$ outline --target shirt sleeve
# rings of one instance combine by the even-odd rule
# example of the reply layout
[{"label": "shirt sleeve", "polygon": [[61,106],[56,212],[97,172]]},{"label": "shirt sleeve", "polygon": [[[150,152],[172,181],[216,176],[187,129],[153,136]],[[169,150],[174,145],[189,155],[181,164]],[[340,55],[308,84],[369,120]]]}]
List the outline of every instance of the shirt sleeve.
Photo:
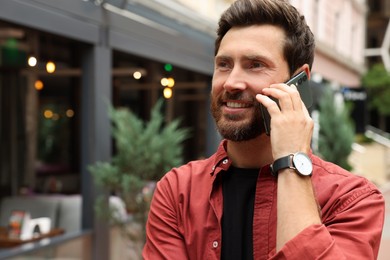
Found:
[{"label": "shirt sleeve", "polygon": [[364,260],[377,259],[384,220],[384,200],[382,195],[378,192],[372,192],[368,194],[359,194],[349,197],[335,213],[331,218],[324,221],[322,225],[313,225],[308,227],[291,240],[286,243],[282,249],[269,259],[343,259]]},{"label": "shirt sleeve", "polygon": [[184,242],[181,233],[179,232],[178,223],[175,205],[177,205],[174,194],[167,178],[164,178],[157,184],[151,204],[150,211],[148,215],[148,220],[146,226],[146,242],[143,251],[143,259],[148,260],[171,259],[188,259]]}]

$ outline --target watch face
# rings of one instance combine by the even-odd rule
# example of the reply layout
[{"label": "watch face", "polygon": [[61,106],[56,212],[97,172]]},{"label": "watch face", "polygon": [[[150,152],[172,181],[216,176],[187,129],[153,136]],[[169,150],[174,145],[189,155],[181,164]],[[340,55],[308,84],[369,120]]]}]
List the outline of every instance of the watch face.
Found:
[{"label": "watch face", "polygon": [[303,153],[296,153],[293,158],[294,167],[296,168],[299,173],[306,176],[310,176],[312,173],[313,168],[312,165],[310,158],[305,154]]}]

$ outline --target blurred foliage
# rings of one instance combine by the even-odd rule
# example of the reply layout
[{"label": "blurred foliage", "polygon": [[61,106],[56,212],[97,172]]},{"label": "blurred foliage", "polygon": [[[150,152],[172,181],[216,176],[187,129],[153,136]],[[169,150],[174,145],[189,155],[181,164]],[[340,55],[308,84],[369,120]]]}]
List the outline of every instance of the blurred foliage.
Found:
[{"label": "blurred foliage", "polygon": [[371,108],[375,108],[381,115],[386,116],[390,115],[390,74],[385,68],[383,64],[376,64],[372,66],[362,78],[362,85],[366,88],[368,96],[368,103]]},{"label": "blurred foliage", "polygon": [[332,90],[327,88],[322,95],[319,106],[320,116],[319,121],[320,127],[318,147],[321,157],[328,161],[332,162],[348,170],[352,168],[348,162],[348,158],[352,150],[352,146],[355,137],[354,126],[350,117],[350,109],[347,105],[342,106],[336,104]]},{"label": "blurred foliage", "polygon": [[373,142],[373,139],[372,139],[366,135],[364,134],[357,134],[355,137],[355,142],[361,144],[369,144]]},{"label": "blurred foliage", "polygon": [[[38,157],[42,162],[47,163],[60,163],[58,162],[67,163],[68,161],[67,155],[69,148],[69,128],[70,120],[65,114],[60,111],[66,111],[64,107],[60,105],[51,103],[44,106],[41,110],[39,115],[38,134]],[[45,111],[49,111],[52,113],[52,117],[46,118],[44,115]]]},{"label": "blurred foliage", "polygon": [[125,203],[127,210],[135,212],[145,209],[145,200],[142,194],[142,190],[145,186],[147,182],[159,180],[164,174],[172,168],[183,164],[183,141],[189,137],[189,129],[179,128],[180,120],[178,119],[166,124],[164,122],[164,118],[161,112],[163,100],[159,100],[152,109],[150,121],[145,122],[136,116],[133,112],[126,108],[116,108],[110,107],[109,112],[109,116],[113,123],[112,134],[115,142],[116,152],[110,162],[98,162],[88,167],[96,182],[107,191],[120,197]]}]

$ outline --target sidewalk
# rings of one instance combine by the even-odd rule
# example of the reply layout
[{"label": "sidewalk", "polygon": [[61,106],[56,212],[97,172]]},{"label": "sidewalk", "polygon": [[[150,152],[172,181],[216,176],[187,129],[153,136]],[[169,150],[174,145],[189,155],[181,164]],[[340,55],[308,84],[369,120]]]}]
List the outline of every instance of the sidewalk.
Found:
[{"label": "sidewalk", "polygon": [[384,229],[383,228],[382,239],[378,257],[378,260],[386,260],[390,259],[390,186],[387,187],[381,190],[384,196],[386,205]]},{"label": "sidewalk", "polygon": [[383,145],[376,142],[363,145],[355,144],[353,146],[353,150],[349,158],[349,164],[353,167],[352,172],[358,175],[363,176],[378,186],[379,188],[387,184],[387,180],[386,177],[388,173],[390,164],[390,149]]},{"label": "sidewalk", "polygon": [[363,146],[355,144],[353,147],[353,151],[349,159],[350,163],[353,167],[352,173],[363,176],[371,181],[378,186],[384,196],[386,205],[385,214],[385,220],[381,244],[378,257],[378,260],[386,260],[390,259],[390,184],[387,179],[390,161],[390,149],[383,145],[376,142],[372,142],[374,143],[366,144]]}]

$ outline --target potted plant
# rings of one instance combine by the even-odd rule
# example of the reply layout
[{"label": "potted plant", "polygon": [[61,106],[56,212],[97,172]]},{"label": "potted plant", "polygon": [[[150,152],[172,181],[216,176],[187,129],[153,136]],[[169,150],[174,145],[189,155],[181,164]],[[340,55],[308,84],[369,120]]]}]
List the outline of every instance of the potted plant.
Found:
[{"label": "potted plant", "polygon": [[[97,184],[105,189],[108,193],[116,195],[123,201],[127,211],[141,221],[143,228],[145,223],[147,213],[154,188],[154,183],[173,167],[181,165],[183,161],[183,141],[189,137],[189,129],[179,127],[180,122],[179,118],[168,123],[164,123],[164,117],[161,111],[163,100],[159,100],[152,109],[150,120],[146,122],[137,117],[133,112],[126,108],[109,108],[109,116],[112,122],[112,135],[114,139],[116,151],[110,162],[98,162],[89,166],[89,170],[93,176]],[[103,207],[99,199],[95,207],[99,215],[104,217],[108,217],[112,222],[121,224],[121,220],[115,217],[117,213],[115,209]]]}]

